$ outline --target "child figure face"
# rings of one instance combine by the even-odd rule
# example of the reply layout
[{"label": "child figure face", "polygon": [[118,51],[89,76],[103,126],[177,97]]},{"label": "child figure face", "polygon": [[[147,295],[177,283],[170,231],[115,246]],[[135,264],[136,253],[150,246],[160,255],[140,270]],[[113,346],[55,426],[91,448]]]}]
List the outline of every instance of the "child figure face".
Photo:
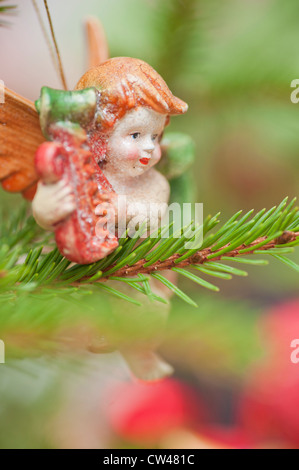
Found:
[{"label": "child figure face", "polygon": [[164,129],[166,120],[166,116],[146,107],[139,107],[133,109],[126,113],[124,117],[117,122],[109,138],[106,159],[105,170],[114,172],[119,176],[125,178],[139,176],[155,165],[161,159],[161,151],[159,143],[159,139]]}]

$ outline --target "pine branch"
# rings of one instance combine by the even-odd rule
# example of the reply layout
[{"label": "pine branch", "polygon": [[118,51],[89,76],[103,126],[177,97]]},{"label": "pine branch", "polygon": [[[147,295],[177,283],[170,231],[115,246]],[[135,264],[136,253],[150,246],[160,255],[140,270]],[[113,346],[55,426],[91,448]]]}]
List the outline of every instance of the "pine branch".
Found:
[{"label": "pine branch", "polygon": [[[292,252],[299,243],[299,209],[294,207],[295,199],[289,205],[286,198],[278,207],[274,207],[266,212],[265,209],[253,216],[253,210],[241,217],[241,211],[231,217],[219,230],[213,231],[219,223],[219,214],[213,217],[208,217],[200,227],[195,227],[193,223],[179,233],[174,233],[171,224],[158,230],[140,243],[144,228],[139,231],[133,238],[121,238],[117,249],[103,260],[87,266],[73,265],[58,252],[57,248],[48,249],[53,241],[37,227],[32,217],[28,218],[24,209],[17,214],[6,225],[1,223],[0,278],[0,295],[11,295],[12,291],[37,291],[48,287],[54,294],[76,289],[82,291],[94,288],[99,288],[125,300],[136,304],[136,300],[113,287],[106,285],[106,281],[122,282],[147,296],[151,300],[166,302],[151,291],[149,280],[154,278],[166,286],[185,301],[193,305],[193,301],[176,286],[166,279],[161,271],[172,270],[209,290],[218,291],[218,287],[201,277],[205,275],[222,279],[231,279],[232,275],[246,276],[247,272],[225,264],[229,261],[248,264],[261,265],[268,264],[263,260],[251,259],[255,254],[270,254],[298,272],[299,267],[283,255]],[[185,242],[193,242],[203,235],[203,243],[200,249],[185,249]],[[171,233],[170,237],[164,238],[166,233]],[[186,269],[190,268],[198,274]]]},{"label": "pine branch", "polygon": [[[139,260],[139,261],[131,266],[126,266],[114,272],[114,275],[118,277],[133,276],[137,274],[150,274],[154,272],[168,269],[188,267],[197,267],[197,265],[209,264],[209,266],[215,266],[210,262],[209,262],[210,256],[222,251],[222,249],[213,252],[213,247],[200,250],[191,256],[185,259],[177,252],[164,261],[159,260],[153,264],[145,267],[146,259]],[[286,231],[270,242],[267,236],[261,237],[257,239],[249,245],[242,244],[237,248],[231,251],[225,252],[225,256],[221,255],[213,257],[214,261],[223,260],[230,260],[245,253],[249,255],[254,254],[260,254],[265,251],[276,256],[282,253],[289,253],[293,251],[292,249],[283,249],[279,248],[280,245],[296,241],[299,237],[299,232],[294,232]],[[105,276],[105,269],[101,280],[108,280],[110,276]],[[228,243],[224,248],[225,249],[231,246]],[[274,249],[274,252],[270,251]]]}]

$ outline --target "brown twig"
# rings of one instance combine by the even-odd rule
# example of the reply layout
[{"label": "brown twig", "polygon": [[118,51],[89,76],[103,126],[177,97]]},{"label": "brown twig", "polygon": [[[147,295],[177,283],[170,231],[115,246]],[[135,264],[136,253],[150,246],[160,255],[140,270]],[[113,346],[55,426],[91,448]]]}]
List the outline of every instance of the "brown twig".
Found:
[{"label": "brown twig", "polygon": [[[183,255],[178,254],[174,254],[164,261],[159,260],[149,266],[143,266],[148,261],[142,259],[130,266],[125,266],[116,271],[111,275],[114,277],[120,277],[135,276],[138,274],[150,274],[158,271],[170,269],[174,267],[182,268],[197,264],[203,264],[209,261],[208,256],[212,251],[210,247],[203,250],[200,250],[189,258],[177,263],[174,262]],[[299,232],[284,232],[281,236],[258,248],[261,251],[266,251],[274,248],[278,245],[289,243],[296,240],[299,236]],[[267,239],[266,235],[265,237],[260,237],[250,244],[246,246],[244,244],[233,250],[212,258],[213,261],[217,261],[221,260],[223,256],[228,257],[235,257],[244,255],[239,251],[245,248],[252,248],[252,250],[246,252],[246,256],[252,254],[255,250],[255,248],[258,244]],[[109,279],[109,276],[103,275],[99,281],[105,281]],[[112,268],[111,265],[104,270],[104,273]],[[222,247],[215,252],[220,251],[224,248]]]}]

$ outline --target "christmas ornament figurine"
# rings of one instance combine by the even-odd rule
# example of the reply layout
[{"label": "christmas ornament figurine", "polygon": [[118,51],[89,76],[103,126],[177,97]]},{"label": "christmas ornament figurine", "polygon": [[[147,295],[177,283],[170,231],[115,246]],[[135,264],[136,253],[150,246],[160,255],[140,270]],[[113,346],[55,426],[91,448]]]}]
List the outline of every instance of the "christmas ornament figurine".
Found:
[{"label": "christmas ornament figurine", "polygon": [[[82,264],[92,263],[106,256],[118,246],[117,238],[107,229],[105,216],[109,205],[114,207],[117,225],[118,194],[126,197],[126,224],[133,220],[134,224],[151,221],[151,228],[154,220],[166,211],[169,195],[169,185],[167,179],[154,168],[161,157],[160,143],[164,129],[171,115],[181,114],[187,111],[187,105],[172,94],[164,81],[154,69],[141,60],[124,57],[110,59],[89,70],[80,80],[74,92],[53,90],[48,88],[42,88],[41,98],[35,103],[40,116],[41,127],[45,137],[53,141],[41,145],[36,154],[36,169],[41,179],[33,203],[33,214],[41,226],[55,231],[57,244],[62,254],[72,261]],[[155,214],[150,208],[155,207]]]}]

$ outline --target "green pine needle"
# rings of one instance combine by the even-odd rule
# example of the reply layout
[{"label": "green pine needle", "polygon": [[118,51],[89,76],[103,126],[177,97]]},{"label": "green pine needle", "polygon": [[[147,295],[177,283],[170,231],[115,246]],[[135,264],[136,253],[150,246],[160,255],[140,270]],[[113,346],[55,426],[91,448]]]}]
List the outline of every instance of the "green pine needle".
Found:
[{"label": "green pine needle", "polygon": [[140,302],[128,296],[122,292],[118,291],[118,290],[106,285],[102,283],[100,283],[96,284],[97,287],[114,295],[117,297],[127,301],[133,304],[140,306],[142,305]]},{"label": "green pine needle", "polygon": [[297,264],[293,261],[285,257],[280,255],[272,254],[273,257],[287,265],[289,267],[293,269],[298,273],[299,273],[299,265]]},{"label": "green pine needle", "polygon": [[160,274],[158,273],[154,273],[156,274],[152,274],[152,277],[158,280],[167,287],[179,297],[184,301],[190,305],[197,307],[197,304],[188,296],[170,281]]},{"label": "green pine needle", "polygon": [[218,292],[219,290],[219,288],[197,276],[190,272],[183,269],[177,268],[173,268],[172,270],[190,279],[194,282],[204,287],[213,291]]}]

